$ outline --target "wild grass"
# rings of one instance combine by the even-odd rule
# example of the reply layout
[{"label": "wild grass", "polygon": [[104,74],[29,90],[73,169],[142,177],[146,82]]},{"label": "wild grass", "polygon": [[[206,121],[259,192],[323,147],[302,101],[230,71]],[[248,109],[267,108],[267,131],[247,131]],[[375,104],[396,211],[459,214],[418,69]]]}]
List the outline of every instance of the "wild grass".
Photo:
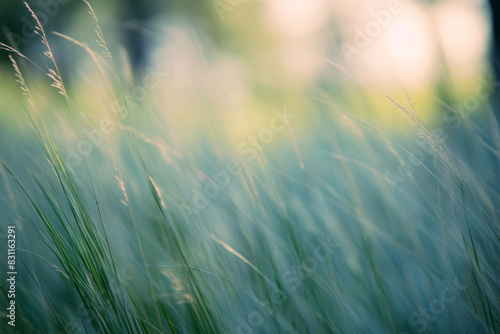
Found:
[{"label": "wild grass", "polygon": [[[2,157],[3,227],[14,224],[19,227],[17,321],[14,329],[2,318],[2,332],[13,333],[376,333],[496,333],[500,332],[499,197],[500,134],[492,110],[485,109],[474,119],[463,118],[459,129],[438,125],[449,139],[443,141],[419,116],[410,99],[393,103],[393,112],[406,116],[412,129],[404,133],[389,132],[375,120],[368,121],[348,110],[349,104],[339,105],[326,89],[322,95],[311,93],[307,111],[282,103],[295,117],[252,161],[239,153],[228,123],[225,96],[233,107],[235,100],[226,84],[220,92],[206,60],[202,60],[212,96],[184,81],[182,94],[173,94],[176,101],[169,101],[168,116],[162,116],[162,100],[152,91],[147,100],[133,102],[127,94],[133,87],[121,77],[121,63],[116,65],[92,7],[85,1],[97,26],[98,50],[62,34],[53,35],[86,52],[95,66],[97,76],[107,90],[98,98],[105,101],[98,115],[112,119],[115,129],[84,155],[85,134],[100,127],[86,106],[75,103],[78,92],[67,90],[47,35],[30,7],[49,65],[39,65],[8,45],[0,46],[18,58],[11,57],[14,75],[26,100],[25,119],[32,135],[25,143],[28,158],[6,153]],[[50,78],[52,107],[40,108],[23,70],[42,71]],[[217,176],[232,159],[241,163],[241,171],[229,177],[229,184],[217,183]],[[203,207],[193,205],[207,183],[218,193]],[[66,148],[75,147],[82,157],[81,164],[71,164]],[[114,100],[125,106],[124,118],[109,111]],[[230,126],[247,129],[246,114],[238,110],[239,123]],[[7,301],[5,280],[1,281],[2,301]],[[443,290],[454,296],[452,302],[443,302]],[[271,106],[263,118],[273,118],[272,110]],[[387,172],[397,176],[398,182],[388,179]]]}]

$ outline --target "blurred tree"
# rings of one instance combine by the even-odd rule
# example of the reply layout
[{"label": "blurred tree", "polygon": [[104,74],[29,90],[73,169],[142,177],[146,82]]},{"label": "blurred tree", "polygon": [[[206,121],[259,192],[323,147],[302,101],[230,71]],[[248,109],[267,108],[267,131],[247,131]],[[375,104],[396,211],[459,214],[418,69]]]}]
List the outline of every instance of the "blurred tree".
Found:
[{"label": "blurred tree", "polygon": [[[122,41],[129,54],[133,69],[136,75],[140,75],[140,70],[147,63],[147,54],[152,42],[151,38],[145,32],[149,22],[157,15],[177,13],[194,20],[211,34],[215,33],[217,28],[217,13],[214,9],[211,2],[202,2],[195,0],[174,1],[150,0],[139,1],[135,0],[114,0],[99,5],[112,7],[118,18],[119,31],[123,37]],[[30,46],[35,39],[33,19],[25,7],[23,1],[15,0],[2,0],[0,14],[0,22],[1,34],[0,41],[13,46],[29,54]],[[82,0],[38,0],[28,2],[44,27],[46,31],[54,31],[65,32],[67,26],[75,23],[73,19],[77,11],[87,11],[87,7]],[[99,10],[94,8],[101,21],[101,26],[108,18],[100,14]],[[0,63],[8,60],[6,52],[1,52],[0,57]]]},{"label": "blurred tree", "polygon": [[500,2],[497,0],[489,0],[491,10],[492,28],[492,60],[491,60],[497,79],[500,78],[500,64],[499,60],[500,54]]}]

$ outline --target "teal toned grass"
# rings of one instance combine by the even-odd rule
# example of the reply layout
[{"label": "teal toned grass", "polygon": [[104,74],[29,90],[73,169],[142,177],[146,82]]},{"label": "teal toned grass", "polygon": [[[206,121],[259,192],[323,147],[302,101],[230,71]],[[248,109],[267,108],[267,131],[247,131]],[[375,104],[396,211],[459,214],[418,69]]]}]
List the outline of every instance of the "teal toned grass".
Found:
[{"label": "teal toned grass", "polygon": [[[3,318],[0,329],[10,333],[280,333],[498,333],[500,329],[499,281],[499,179],[500,135],[492,112],[486,109],[475,119],[466,119],[458,130],[444,124],[431,127],[421,120],[410,99],[390,101],[393,113],[407,117],[409,132],[388,131],[378,120],[367,120],[350,111],[348,103],[328,93],[310,95],[307,112],[288,104],[285,108],[296,116],[253,161],[239,153],[220,107],[226,92],[231,102],[230,88],[219,92],[209,69],[205,74],[210,94],[185,82],[185,92],[169,105],[174,114],[169,123],[161,115],[160,92],[150,92],[147,101],[132,101],[126,96],[132,87],[125,79],[108,46],[93,10],[87,2],[97,27],[99,50],[61,34],[50,37],[67,39],[68,47],[78,47],[88,55],[106,91],[101,116],[112,118],[115,129],[75,166],[69,162],[67,147],[82,153],[86,133],[100,126],[88,109],[76,102],[79,92],[67,90],[42,25],[36,24],[49,66],[34,65],[23,55],[8,46],[1,47],[11,52],[14,72],[26,100],[25,127],[29,129],[28,158],[6,153],[1,156],[3,198],[0,205],[4,214],[1,234],[13,223],[18,227],[18,285],[16,329],[7,326]],[[215,185],[218,192],[203,209],[193,206],[193,197],[234,159],[243,167],[226,185]],[[41,107],[25,73],[30,69],[48,74],[53,89],[50,106]],[[460,285],[453,302],[443,304],[445,310],[422,323],[419,308],[427,308],[457,281]],[[108,108],[115,101],[124,102],[126,118],[110,114]],[[188,114],[192,121],[187,129],[174,122],[177,114]],[[430,149],[423,157],[415,153],[417,140]],[[437,126],[450,138],[443,143],[433,134]],[[5,280],[0,284],[2,305],[7,303]],[[284,104],[269,107],[265,120],[274,117],[273,108],[282,109]],[[397,175],[403,180],[392,185],[386,172]],[[400,166],[407,166],[407,176],[401,177]],[[415,311],[420,321],[411,320]]]}]

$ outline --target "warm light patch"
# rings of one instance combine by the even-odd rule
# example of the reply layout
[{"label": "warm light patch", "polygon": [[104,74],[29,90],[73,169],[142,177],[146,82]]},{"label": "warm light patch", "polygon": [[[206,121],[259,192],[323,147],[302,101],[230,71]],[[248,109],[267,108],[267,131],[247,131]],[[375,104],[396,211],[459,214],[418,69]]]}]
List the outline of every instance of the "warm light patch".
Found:
[{"label": "warm light patch", "polygon": [[404,11],[392,18],[390,23],[383,30],[381,34],[372,38],[370,45],[359,53],[354,59],[353,66],[360,75],[374,85],[416,87],[424,87],[435,79],[438,60],[438,55],[435,44],[433,43],[432,30],[424,9],[420,6],[405,2]]},{"label": "warm light patch", "polygon": [[389,26],[387,34],[390,44],[391,50],[394,54],[407,55],[414,52],[418,51],[421,46],[421,37],[419,33],[416,29],[414,25],[410,22],[406,20],[398,20]]},{"label": "warm light patch", "polygon": [[434,11],[435,20],[440,37],[445,57],[450,68],[455,74],[462,75],[466,75],[477,70],[480,61],[485,52],[487,46],[488,30],[486,22],[478,7],[469,5],[448,2],[436,6]]},{"label": "warm light patch", "polygon": [[330,11],[328,3],[322,0],[270,0],[265,2],[264,13],[265,20],[274,31],[286,36],[299,36],[308,35],[317,32],[326,22],[330,15]]}]

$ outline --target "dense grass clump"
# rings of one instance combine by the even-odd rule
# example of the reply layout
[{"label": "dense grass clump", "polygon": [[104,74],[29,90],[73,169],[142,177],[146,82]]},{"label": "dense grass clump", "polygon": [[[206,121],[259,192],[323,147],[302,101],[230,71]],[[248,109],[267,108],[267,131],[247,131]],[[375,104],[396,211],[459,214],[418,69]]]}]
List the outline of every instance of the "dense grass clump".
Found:
[{"label": "dense grass clump", "polygon": [[[137,85],[126,74],[126,64],[111,54],[93,9],[88,5],[96,25],[100,51],[60,33],[48,37],[63,38],[70,48],[79,48],[91,61],[96,71],[66,76],[88,82],[85,94],[100,92],[84,103],[83,92],[68,90],[44,29],[32,11],[45,56],[43,67],[8,45],[0,46],[10,52],[15,75],[25,100],[23,136],[14,147],[1,153],[3,232],[8,224],[18,226],[18,305],[15,329],[2,320],[2,332],[11,333],[495,333],[500,332],[499,195],[500,134],[495,118],[487,107],[473,119],[464,118],[460,110],[443,103],[455,122],[429,125],[422,121],[409,98],[397,103],[388,98],[395,117],[405,117],[407,124],[403,131],[386,127],[382,121],[348,111],[348,104],[325,90],[322,94],[308,93],[306,101],[292,105],[283,100],[271,107],[253,106],[258,112],[243,113],[227,86],[220,90],[204,58],[202,75],[209,84],[196,86],[182,80],[174,70],[155,75],[158,85],[137,96]],[[47,74],[51,90],[31,87],[27,69]],[[2,304],[7,300],[5,280],[1,280]],[[182,87],[182,93],[172,92],[174,83]]]}]

